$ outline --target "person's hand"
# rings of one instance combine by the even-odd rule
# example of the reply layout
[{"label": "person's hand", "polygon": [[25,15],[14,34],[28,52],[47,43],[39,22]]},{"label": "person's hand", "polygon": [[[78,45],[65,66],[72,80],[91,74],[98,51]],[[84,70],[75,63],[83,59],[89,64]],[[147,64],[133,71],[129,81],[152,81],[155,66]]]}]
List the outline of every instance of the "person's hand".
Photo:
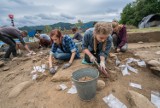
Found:
[{"label": "person's hand", "polygon": [[51,74],[55,74],[56,72],[55,68],[51,67],[49,70],[49,71]]},{"label": "person's hand", "polygon": [[106,62],[102,61],[101,60],[100,65],[101,70],[105,70],[106,68],[105,63]]},{"label": "person's hand", "polygon": [[96,60],[96,59],[93,55],[91,56],[90,57],[90,62],[94,63]]},{"label": "person's hand", "polygon": [[120,52],[120,48],[117,48],[116,52]]},{"label": "person's hand", "polygon": [[71,63],[68,63],[64,64],[62,68],[65,69],[71,66]]}]

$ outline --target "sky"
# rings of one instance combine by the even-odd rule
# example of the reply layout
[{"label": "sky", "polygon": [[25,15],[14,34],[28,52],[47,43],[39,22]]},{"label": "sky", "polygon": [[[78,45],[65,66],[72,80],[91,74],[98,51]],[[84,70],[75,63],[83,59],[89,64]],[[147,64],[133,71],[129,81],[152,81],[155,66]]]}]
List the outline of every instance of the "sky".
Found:
[{"label": "sky", "polygon": [[11,21],[8,16],[9,14],[13,14],[14,16],[14,20],[15,26],[19,27],[28,26],[45,25],[49,25],[60,22],[64,22],[75,23],[79,20],[83,22],[96,21],[107,21],[107,22],[111,21],[114,19],[120,20],[120,14],[125,6],[129,3],[130,3],[136,0],[0,0],[0,26],[9,26],[11,25]]}]

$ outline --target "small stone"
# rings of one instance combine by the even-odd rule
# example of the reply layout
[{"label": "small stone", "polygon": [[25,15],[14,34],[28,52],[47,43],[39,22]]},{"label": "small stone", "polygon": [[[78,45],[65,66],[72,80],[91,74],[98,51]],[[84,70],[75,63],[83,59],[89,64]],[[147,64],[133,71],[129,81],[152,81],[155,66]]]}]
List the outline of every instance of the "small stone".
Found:
[{"label": "small stone", "polygon": [[112,70],[112,68],[110,67],[107,69]]},{"label": "small stone", "polygon": [[16,61],[21,60],[17,57],[15,57],[11,60],[14,61]]},{"label": "small stone", "polygon": [[57,84],[56,89],[57,91],[61,91],[63,89],[58,85]]},{"label": "small stone", "polygon": [[4,66],[3,71],[6,71],[10,69],[9,67],[5,67]]},{"label": "small stone", "polygon": [[97,90],[101,90],[104,89],[105,86],[105,82],[102,80],[98,80],[97,83]]},{"label": "small stone", "polygon": [[160,67],[150,67],[151,70],[153,74],[154,74],[160,77]]},{"label": "small stone", "polygon": [[145,42],[139,41],[138,44],[143,44]]},{"label": "small stone", "polygon": [[4,66],[4,62],[0,61],[0,67]]},{"label": "small stone", "polygon": [[32,58],[27,57],[27,58],[20,59],[23,61],[27,61],[31,59]]},{"label": "small stone", "polygon": [[115,89],[112,89],[112,92],[115,93],[116,92]]},{"label": "small stone", "polygon": [[156,53],[156,54],[160,55],[160,51],[158,51],[154,53]]},{"label": "small stone", "polygon": [[151,66],[155,67],[160,66],[160,62],[156,60],[151,60],[146,63],[150,66]]},{"label": "small stone", "polygon": [[32,59],[33,64],[34,63],[37,62],[37,59],[33,58],[35,59]]},{"label": "small stone", "polygon": [[39,81],[44,81],[47,77],[47,75],[45,74],[41,74],[37,76],[36,80]]},{"label": "small stone", "polygon": [[108,59],[107,60],[107,64],[112,64],[112,61]]},{"label": "small stone", "polygon": [[118,76],[116,71],[110,71],[109,75],[110,75],[109,79],[111,80],[109,81],[114,81],[118,79]]}]

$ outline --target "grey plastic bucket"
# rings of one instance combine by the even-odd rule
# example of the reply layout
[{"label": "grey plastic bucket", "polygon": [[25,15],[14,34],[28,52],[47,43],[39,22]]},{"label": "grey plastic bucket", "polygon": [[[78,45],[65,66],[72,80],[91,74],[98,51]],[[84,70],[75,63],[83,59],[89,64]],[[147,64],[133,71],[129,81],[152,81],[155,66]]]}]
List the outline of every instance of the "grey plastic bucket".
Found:
[{"label": "grey plastic bucket", "polygon": [[[95,97],[96,93],[97,84],[97,80],[99,76],[99,73],[97,69],[93,68],[84,68],[79,70],[78,70],[74,72],[73,71],[72,78],[72,79],[75,85],[78,92],[79,97],[83,100],[88,101]],[[86,76],[94,78],[93,79],[88,81],[79,81],[80,77],[81,78]]]}]

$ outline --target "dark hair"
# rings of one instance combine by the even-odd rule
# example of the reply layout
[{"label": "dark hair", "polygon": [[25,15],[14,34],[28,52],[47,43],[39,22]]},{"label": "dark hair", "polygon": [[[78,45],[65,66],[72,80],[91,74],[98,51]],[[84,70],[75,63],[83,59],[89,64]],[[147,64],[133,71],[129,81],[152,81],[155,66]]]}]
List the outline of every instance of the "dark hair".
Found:
[{"label": "dark hair", "polygon": [[72,32],[75,32],[79,29],[77,27],[73,27],[72,30]]},{"label": "dark hair", "polygon": [[50,34],[51,41],[53,42],[53,41],[51,37],[55,36],[59,38],[61,41],[63,37],[63,36],[61,32],[59,31],[61,30],[55,29],[51,31]]},{"label": "dark hair", "polygon": [[95,21],[94,20],[93,25],[94,27],[96,23],[97,23],[99,22]]}]

